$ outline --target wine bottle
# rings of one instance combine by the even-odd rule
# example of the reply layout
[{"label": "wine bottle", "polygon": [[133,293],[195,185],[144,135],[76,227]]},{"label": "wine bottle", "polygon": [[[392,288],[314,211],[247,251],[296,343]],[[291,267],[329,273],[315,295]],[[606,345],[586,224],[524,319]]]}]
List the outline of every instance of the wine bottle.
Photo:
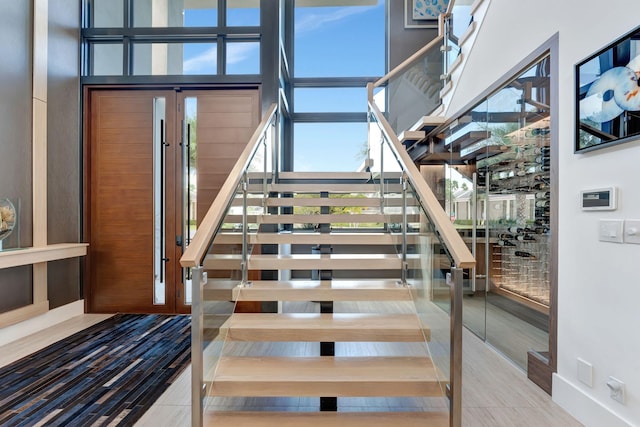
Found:
[{"label": "wine bottle", "polygon": [[516,251],[515,250],[514,255],[517,256],[525,258],[536,258],[535,255],[525,251]]},{"label": "wine bottle", "polygon": [[502,240],[498,240],[498,244],[499,246],[508,247],[514,247],[517,245],[508,240],[504,240],[500,239]]},{"label": "wine bottle", "polygon": [[514,239],[517,237],[513,235],[508,233],[502,233],[497,237],[500,239]]},{"label": "wine bottle", "polygon": [[534,173],[545,172],[550,170],[550,165],[541,164],[529,169],[528,168],[529,173]]},{"label": "wine bottle", "polygon": [[535,218],[534,220],[534,224],[539,227],[543,227],[548,229],[548,222],[549,222],[548,218]]},{"label": "wine bottle", "polygon": [[521,234],[517,236],[516,237],[518,241],[535,241],[536,239],[532,236],[529,234]]},{"label": "wine bottle", "polygon": [[549,189],[549,185],[547,183],[543,182],[538,182],[534,184],[529,187],[533,190],[544,190]]},{"label": "wine bottle", "polygon": [[531,233],[532,231],[530,228],[526,227],[523,228],[515,226],[511,226],[513,227],[509,227],[508,230],[511,233],[516,234],[527,233]]},{"label": "wine bottle", "polygon": [[547,155],[540,155],[542,156],[538,156],[535,158],[535,162],[539,164],[548,164],[550,160],[550,157]]},{"label": "wine bottle", "polygon": [[544,226],[538,226],[533,229],[533,232],[537,234],[544,234],[548,232],[549,230],[549,228]]},{"label": "wine bottle", "polygon": [[537,200],[535,204],[536,207],[549,207],[550,205],[550,201],[548,200]]},{"label": "wine bottle", "polygon": [[535,198],[538,199],[548,199],[550,196],[550,192],[546,191],[542,192],[538,192],[535,194]]}]

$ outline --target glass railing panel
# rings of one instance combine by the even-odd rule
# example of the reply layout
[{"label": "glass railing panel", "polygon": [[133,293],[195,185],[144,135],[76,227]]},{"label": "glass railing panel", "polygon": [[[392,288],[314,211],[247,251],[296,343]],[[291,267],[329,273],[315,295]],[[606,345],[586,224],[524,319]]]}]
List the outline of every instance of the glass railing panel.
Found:
[{"label": "glass railing panel", "polygon": [[440,93],[444,85],[440,78],[443,72],[443,56],[441,52],[441,43],[436,43],[422,55],[409,64],[403,71],[390,78],[387,86],[388,120],[394,130],[398,134],[416,124],[422,116],[428,115],[432,112],[441,104]]},{"label": "glass railing panel", "polygon": [[474,0],[456,0],[452,9],[451,18],[451,33],[452,39],[456,41],[459,40],[469,27],[472,21],[471,8]]},{"label": "glass railing panel", "polygon": [[187,283],[191,284],[192,326],[192,425],[202,425],[203,416],[207,411],[220,408],[223,402],[212,397],[211,392],[214,382],[214,374],[220,360],[226,353],[225,330],[224,325],[236,308],[234,290],[240,285],[247,284],[249,277],[249,259],[253,248],[254,236],[262,217],[266,212],[266,198],[275,168],[276,118],[275,106],[271,106],[270,111],[254,134],[220,190],[206,188],[202,190],[219,191],[204,218],[199,218],[198,228],[183,256],[181,262],[187,272]]},{"label": "glass railing panel", "polygon": [[378,143],[378,137],[382,146],[372,158],[374,177],[380,177],[380,190],[384,212],[388,216],[391,232],[399,238],[396,246],[399,257],[403,260],[402,283],[411,288],[415,310],[425,329],[425,342],[444,396],[437,404],[448,405],[451,417],[451,425],[460,425],[461,409],[461,381],[462,299],[463,284],[470,276],[470,270],[456,267],[456,260],[462,266],[472,266],[473,262],[469,252],[457,237],[448,223],[449,218],[444,213],[435,196],[427,186],[420,174],[403,151],[401,145],[380,113],[372,105],[371,116],[370,147]]},{"label": "glass railing panel", "polygon": [[448,52],[446,52],[445,57],[446,64],[445,73],[448,74],[450,73],[453,66],[459,55],[460,55],[461,49],[457,43],[457,40],[451,37],[447,41]]},{"label": "glass railing panel", "polygon": [[424,325],[428,327],[431,336],[428,340],[428,345],[431,357],[437,369],[439,380],[443,386],[449,383],[450,365],[450,320],[449,315],[451,308],[450,288],[447,279],[451,272],[451,268],[454,263],[445,246],[440,240],[431,220],[419,204],[419,200],[410,185],[407,191],[407,202],[412,201],[416,202],[417,213],[411,215],[407,214],[407,274],[407,284],[412,287],[415,307],[417,313]]}]

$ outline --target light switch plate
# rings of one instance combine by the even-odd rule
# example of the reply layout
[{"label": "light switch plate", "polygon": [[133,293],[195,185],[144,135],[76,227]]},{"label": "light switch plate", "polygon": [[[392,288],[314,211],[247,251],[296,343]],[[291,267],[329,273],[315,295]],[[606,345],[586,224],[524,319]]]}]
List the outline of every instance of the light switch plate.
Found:
[{"label": "light switch plate", "polygon": [[625,220],[624,229],[624,242],[631,244],[640,244],[640,220]]},{"label": "light switch plate", "polygon": [[624,220],[599,220],[599,240],[605,242],[623,243],[623,230]]}]

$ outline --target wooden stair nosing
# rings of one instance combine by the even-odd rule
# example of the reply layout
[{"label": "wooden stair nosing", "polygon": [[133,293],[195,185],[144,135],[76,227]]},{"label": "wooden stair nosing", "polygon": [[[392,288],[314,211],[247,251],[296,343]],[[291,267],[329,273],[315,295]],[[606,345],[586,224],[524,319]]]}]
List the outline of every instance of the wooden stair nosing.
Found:
[{"label": "wooden stair nosing", "polygon": [[278,177],[281,180],[325,180],[329,181],[336,180],[368,180],[372,175],[368,172],[279,172]]},{"label": "wooden stair nosing", "polygon": [[261,224],[285,224],[308,223],[387,223],[389,215],[379,214],[283,214],[277,215],[273,215],[261,215],[256,217],[257,222]]},{"label": "wooden stair nosing", "polygon": [[205,300],[226,301],[233,301],[233,291],[238,285],[239,281],[235,280],[217,279],[210,278],[203,287],[203,297]]},{"label": "wooden stair nosing", "polygon": [[331,197],[327,198],[313,197],[288,197],[278,198],[272,197],[267,199],[267,206],[274,207],[320,207],[324,206],[337,207],[379,207],[381,204],[380,198],[376,197],[348,197],[335,198]]},{"label": "wooden stair nosing", "polygon": [[431,359],[424,357],[329,357],[325,356],[311,357],[233,357],[225,356],[220,358],[213,377],[210,382],[210,396],[330,396],[343,397],[352,396],[363,397],[386,396],[442,396],[443,392]]},{"label": "wooden stair nosing", "polygon": [[[269,191],[283,193],[315,194],[323,192],[334,193],[351,193],[355,194],[370,193],[378,193],[381,185],[372,183],[364,184],[349,184],[345,183],[339,184],[315,184],[311,183],[303,184],[280,184],[278,183],[269,185]],[[384,187],[389,189],[386,191],[401,192],[402,185],[386,183]]]},{"label": "wooden stair nosing", "polygon": [[304,342],[423,342],[430,340],[430,329],[423,326],[417,315],[413,314],[348,313],[236,313],[230,317],[223,327],[227,339],[234,341]]},{"label": "wooden stair nosing", "polygon": [[[402,243],[402,233],[372,232],[338,232],[324,233],[300,231],[291,233],[275,233],[261,232],[248,234],[248,244],[311,244],[348,245],[393,245]],[[214,244],[238,244],[242,243],[242,234],[239,232],[223,232],[216,235],[214,240]],[[419,237],[436,237],[431,233],[407,233],[407,244],[414,244],[420,241]]]},{"label": "wooden stair nosing", "polygon": [[434,427],[449,427],[449,413],[444,410],[440,412],[431,411],[419,412],[296,412],[240,411],[236,412],[224,411],[206,411],[204,415],[205,425],[213,425],[221,427],[327,427],[335,426],[346,427],[423,427],[427,426]]},{"label": "wooden stair nosing", "polygon": [[233,291],[233,300],[250,301],[411,301],[410,289],[402,285],[396,280],[336,280],[324,281],[302,280],[293,280],[291,281],[255,281],[246,286],[236,287]]},{"label": "wooden stair nosing", "polygon": [[297,254],[293,255],[254,255],[250,257],[248,263],[249,269],[266,270],[274,269],[311,270],[315,269],[322,270],[359,270],[363,269],[372,270],[389,270],[398,269],[402,266],[400,257],[395,254]]}]

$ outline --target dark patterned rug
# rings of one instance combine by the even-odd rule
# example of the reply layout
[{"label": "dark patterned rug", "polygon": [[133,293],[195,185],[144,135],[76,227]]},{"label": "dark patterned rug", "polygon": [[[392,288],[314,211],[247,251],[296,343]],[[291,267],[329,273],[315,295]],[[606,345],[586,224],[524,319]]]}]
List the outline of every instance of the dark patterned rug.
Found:
[{"label": "dark patterned rug", "polygon": [[177,377],[190,361],[190,316],[144,315],[132,315],[120,314],[99,323],[0,369],[0,426],[66,425],[81,426],[133,425]]}]

